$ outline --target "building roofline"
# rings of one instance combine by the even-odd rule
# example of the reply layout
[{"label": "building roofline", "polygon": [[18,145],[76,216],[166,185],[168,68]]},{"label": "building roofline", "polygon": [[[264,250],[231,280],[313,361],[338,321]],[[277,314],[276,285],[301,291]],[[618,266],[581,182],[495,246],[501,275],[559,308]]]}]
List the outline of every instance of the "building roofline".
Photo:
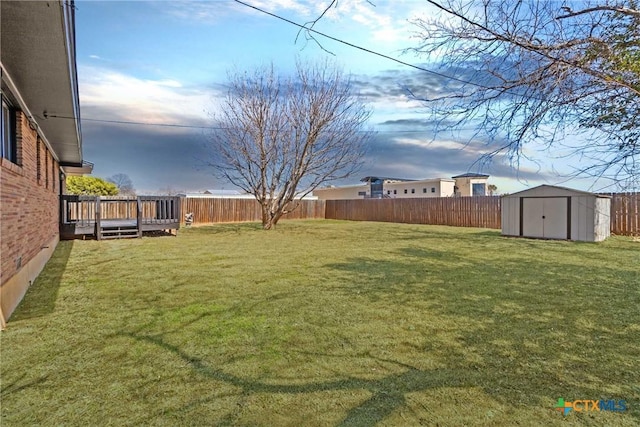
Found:
[{"label": "building roofline", "polygon": [[388,184],[401,184],[405,183],[407,184],[411,183],[416,184],[424,183],[441,182],[448,182],[455,183],[455,180],[448,178],[429,178],[425,179],[408,181],[395,182],[385,183]]},{"label": "building roofline", "polygon": [[375,176],[368,176],[363,178],[359,181],[364,182],[369,182],[373,180],[393,181],[406,182],[415,181],[414,179],[398,178],[389,177]]},{"label": "building roofline", "polygon": [[476,173],[467,173],[458,175],[452,177],[453,179],[460,178],[487,178],[491,175]]},{"label": "building roofline", "polygon": [[317,188],[312,191],[327,190],[341,189],[352,188],[367,188],[367,184],[366,183],[362,183],[362,184],[349,185],[343,186],[334,186]]}]

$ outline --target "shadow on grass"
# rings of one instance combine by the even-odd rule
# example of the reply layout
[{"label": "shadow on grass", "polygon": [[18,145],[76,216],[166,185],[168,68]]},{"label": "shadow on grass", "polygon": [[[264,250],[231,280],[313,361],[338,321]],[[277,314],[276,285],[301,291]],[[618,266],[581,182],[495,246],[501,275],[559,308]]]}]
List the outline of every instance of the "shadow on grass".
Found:
[{"label": "shadow on grass", "polygon": [[59,243],[52,256],[41,273],[35,281],[29,288],[25,296],[20,304],[10,318],[11,321],[30,319],[48,315],[54,311],[62,277],[66,269],[69,258],[74,244],[74,240],[68,240],[59,242]]},{"label": "shadow on grass", "polygon": [[[255,394],[298,395],[331,391],[366,391],[369,395],[365,401],[349,407],[339,425],[373,426],[389,417],[394,411],[409,406],[410,394],[450,388],[476,389],[505,407],[525,408],[551,406],[557,398],[578,399],[613,398],[636,402],[638,398],[637,379],[638,329],[617,327],[626,323],[637,323],[638,293],[633,289],[626,295],[594,295],[595,278],[611,277],[617,287],[633,278],[633,266],[626,269],[602,263],[578,265],[580,258],[562,258],[581,246],[569,244],[542,245],[535,241],[513,243],[515,254],[506,253],[497,260],[469,256],[482,251],[481,241],[496,239],[496,233],[490,232],[485,236],[473,237],[477,244],[466,251],[457,252],[438,242],[430,247],[411,246],[400,248],[376,258],[357,257],[323,266],[337,277],[327,288],[333,293],[342,293],[357,309],[361,299],[374,301],[373,309],[397,310],[400,318],[404,306],[420,314],[414,323],[416,332],[393,342],[414,349],[403,354],[432,359],[438,369],[424,369],[394,360],[384,360],[396,366],[396,372],[376,378],[360,378],[348,374],[328,379],[318,378],[295,384],[275,378],[266,381],[230,373],[197,350],[171,342],[170,334],[218,312],[197,313],[186,323],[183,318],[169,331],[163,328],[159,334],[150,334],[146,326],[134,331],[122,331],[115,336],[141,343],[150,344],[180,361],[196,375],[208,381],[225,383],[239,389],[234,395],[241,400]],[[206,394],[174,410],[184,413],[214,397]],[[208,227],[201,230],[213,233],[236,232],[237,225]],[[237,424],[241,415],[232,407],[221,424]],[[554,263],[541,259],[540,254],[558,250]],[[640,421],[640,414],[634,405],[630,405],[629,417]],[[353,355],[345,353],[335,355],[337,364]],[[254,223],[243,230],[259,230]],[[367,353],[366,359],[383,360]]]},{"label": "shadow on grass", "polygon": [[183,227],[179,230],[184,233],[197,232],[198,236],[203,235],[213,235],[229,233],[236,233],[252,231],[258,231],[262,230],[261,224],[256,222],[248,222],[244,223],[227,223],[195,225],[191,227]]},{"label": "shadow on grass", "polygon": [[[512,394],[511,403],[524,405],[543,402],[547,399],[570,395],[570,399],[589,398],[612,398],[636,402],[640,397],[639,390],[633,386],[640,378],[636,369],[640,342],[637,328],[627,326],[637,324],[637,307],[640,302],[640,294],[634,284],[634,268],[624,269],[588,263],[579,266],[575,260],[563,262],[561,250],[554,264],[539,259],[531,252],[529,259],[471,260],[443,251],[414,248],[402,248],[396,251],[400,256],[393,259],[381,260],[361,257],[327,265],[341,274],[341,286],[334,289],[345,293],[348,298],[364,298],[394,306],[418,307],[434,322],[445,320],[444,325],[426,324],[424,344],[415,348],[437,357],[448,366],[457,369],[448,374],[449,380],[469,375],[468,385],[482,388],[485,393],[506,404],[505,396]],[[454,339],[437,337],[441,329],[447,330],[447,321],[458,325],[459,335]],[[640,409],[631,407],[628,414],[640,421]],[[481,375],[469,373],[467,367],[475,366],[482,371]],[[615,288],[626,289],[624,294],[611,294]],[[596,282],[600,276],[610,278],[611,282]],[[613,396],[606,389],[625,390]],[[440,262],[445,256],[450,265]],[[455,261],[464,261],[462,268]]]},{"label": "shadow on grass", "polygon": [[6,381],[2,381],[2,386],[0,389],[0,397],[5,396],[22,391],[31,387],[35,387],[47,381],[48,376],[44,376],[30,381],[26,383],[21,383],[27,375],[27,373],[23,373],[20,377],[11,382],[7,384]]},{"label": "shadow on grass", "polygon": [[[150,336],[127,333],[118,334],[140,342],[151,343],[169,352],[187,364],[198,374],[210,379],[227,383],[241,389],[236,395],[245,396],[261,393],[280,394],[302,394],[327,391],[366,390],[371,393],[371,397],[361,404],[349,410],[346,416],[338,425],[343,426],[373,426],[383,420],[393,412],[406,404],[405,394],[443,387],[471,387],[482,377],[477,370],[441,369],[430,371],[420,370],[408,365],[395,361],[378,358],[371,356],[370,357],[381,362],[391,363],[403,368],[404,372],[375,379],[348,378],[324,382],[312,382],[304,384],[269,384],[256,380],[242,378],[210,366],[200,358],[189,355],[177,346],[167,343],[160,335]],[[227,423],[233,424],[234,420],[227,417]]]}]

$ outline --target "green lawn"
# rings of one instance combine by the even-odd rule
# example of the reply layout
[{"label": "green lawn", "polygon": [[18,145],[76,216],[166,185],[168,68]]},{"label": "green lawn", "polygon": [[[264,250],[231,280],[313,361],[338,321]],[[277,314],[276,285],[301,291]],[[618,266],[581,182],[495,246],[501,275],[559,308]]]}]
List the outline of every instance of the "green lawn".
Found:
[{"label": "green lawn", "polygon": [[[181,230],[178,236],[114,241],[65,241],[60,246],[1,335],[1,425],[12,425],[324,425],[328,426],[417,425],[638,425],[640,421],[640,242],[614,237],[600,244],[504,238],[495,230],[320,220],[282,222],[275,231],[263,232],[257,224],[225,225]],[[609,399],[626,400],[626,412],[560,413],[553,408],[560,397],[567,401]]]}]

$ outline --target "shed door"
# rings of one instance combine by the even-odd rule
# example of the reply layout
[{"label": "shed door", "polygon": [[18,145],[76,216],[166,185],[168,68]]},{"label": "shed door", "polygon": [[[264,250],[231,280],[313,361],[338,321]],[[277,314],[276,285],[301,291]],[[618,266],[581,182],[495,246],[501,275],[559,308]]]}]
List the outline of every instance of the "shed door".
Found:
[{"label": "shed door", "polygon": [[525,237],[533,237],[553,239],[568,239],[568,231],[569,199],[565,197],[557,197],[553,198],[522,198],[522,235]]}]

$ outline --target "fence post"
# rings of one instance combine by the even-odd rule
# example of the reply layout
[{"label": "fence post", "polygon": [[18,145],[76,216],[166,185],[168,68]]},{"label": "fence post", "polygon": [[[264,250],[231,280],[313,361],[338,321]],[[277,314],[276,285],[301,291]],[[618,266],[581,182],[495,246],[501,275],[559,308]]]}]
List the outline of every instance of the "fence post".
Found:
[{"label": "fence post", "polygon": [[102,236],[101,229],[101,200],[99,196],[96,197],[95,207],[96,213],[95,212],[96,218],[95,217],[96,234],[96,238],[97,240],[101,240]]},{"label": "fence post", "polygon": [[137,231],[138,237],[142,237],[142,205],[141,200],[139,195],[137,198],[136,196],[136,215]]}]

